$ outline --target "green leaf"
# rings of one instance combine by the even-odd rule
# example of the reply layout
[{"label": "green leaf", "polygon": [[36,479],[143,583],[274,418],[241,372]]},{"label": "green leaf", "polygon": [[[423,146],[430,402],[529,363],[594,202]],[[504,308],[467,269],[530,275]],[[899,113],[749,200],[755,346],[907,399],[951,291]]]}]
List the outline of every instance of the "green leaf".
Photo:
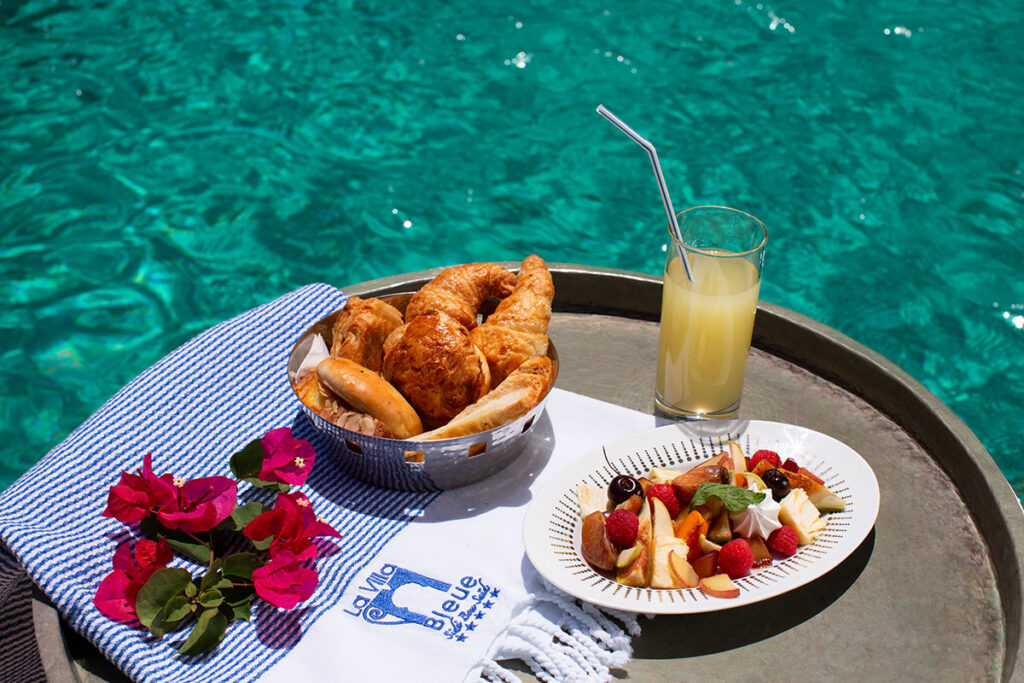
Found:
[{"label": "green leaf", "polygon": [[148,538],[154,540],[158,541],[164,537],[166,530],[162,525],[160,525],[155,514],[150,514],[140,522],[139,528],[141,533]]},{"label": "green leaf", "polygon": [[228,619],[222,612],[215,608],[210,608],[200,612],[194,628],[181,647],[178,652],[184,655],[191,655],[206,652],[214,648],[224,636],[228,623]]},{"label": "green leaf", "polygon": [[[163,539],[176,552],[200,564],[207,565],[211,562],[212,552],[208,544],[198,542],[190,536],[178,530],[168,529],[159,523],[155,516],[151,515],[143,520],[140,525],[140,531],[148,537],[157,540]],[[200,539],[205,535],[199,534]]]},{"label": "green leaf", "polygon": [[165,605],[159,617],[165,624],[176,624],[191,614],[190,603],[186,596],[179,594],[170,598]]},{"label": "green leaf", "polygon": [[236,479],[245,480],[251,477],[256,477],[262,468],[262,464],[264,455],[260,440],[257,438],[249,442],[243,449],[232,456],[230,460],[230,468]]},{"label": "green leaf", "polygon": [[220,591],[216,589],[211,589],[202,592],[199,594],[198,599],[200,605],[206,608],[215,607],[219,606],[224,600],[224,598]]},{"label": "green leaf", "polygon": [[217,528],[226,531],[241,531],[254,519],[269,508],[261,503],[253,501],[237,507],[228,518],[223,521]]},{"label": "green leaf", "polygon": [[212,552],[209,546],[202,544],[191,539],[183,540],[180,538],[175,538],[170,535],[165,535],[165,542],[175,551],[184,556],[202,565],[208,565],[212,557]]},{"label": "green leaf", "polygon": [[192,577],[187,570],[179,568],[165,568],[156,571],[142,587],[136,599],[136,613],[141,623],[148,628],[158,637],[162,637],[168,624],[162,616],[169,601],[176,595],[183,595],[188,585],[192,585]]},{"label": "green leaf", "polygon": [[237,553],[223,557],[223,572],[224,576],[240,579],[247,581],[251,581],[254,570],[264,565],[264,563],[256,554],[250,553]]},{"label": "green leaf", "polygon": [[259,541],[251,541],[256,550],[263,551],[268,549],[273,543],[274,537],[271,535],[264,539]]},{"label": "green leaf", "polygon": [[191,583],[185,587],[185,595],[189,598],[193,598],[198,594],[198,590],[194,583]]},{"label": "green leaf", "polygon": [[759,504],[767,495],[763,492],[755,492],[745,488],[731,485],[709,482],[703,482],[699,486],[690,504],[690,510],[705,503],[709,497],[718,497],[729,511],[734,512],[742,511],[749,506]]},{"label": "green leaf", "polygon": [[250,617],[251,602],[255,594],[254,587],[250,585],[233,587],[222,591],[225,599],[220,608],[230,618],[239,619],[248,621]]},{"label": "green leaf", "polygon": [[259,479],[260,478],[254,476],[243,479],[247,482],[258,488],[262,489],[275,490],[279,492],[288,492],[290,489],[290,485],[282,482],[271,482]]},{"label": "green leaf", "polygon": [[251,600],[252,596],[251,594],[243,600],[235,602],[226,602],[220,606],[222,610],[226,609],[230,610],[230,617],[249,622],[251,610]]},{"label": "green leaf", "polygon": [[221,579],[221,573],[222,559],[216,559],[210,565],[200,582],[199,588],[201,591],[214,587]]}]

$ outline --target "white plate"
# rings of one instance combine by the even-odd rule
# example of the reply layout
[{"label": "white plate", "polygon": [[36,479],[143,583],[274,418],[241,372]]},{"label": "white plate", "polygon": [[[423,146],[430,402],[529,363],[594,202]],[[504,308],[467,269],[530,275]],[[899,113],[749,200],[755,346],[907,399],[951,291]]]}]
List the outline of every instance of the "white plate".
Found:
[{"label": "white plate", "polygon": [[[796,426],[764,421],[709,421],[673,424],[625,438],[584,455],[548,480],[529,506],[524,519],[523,534],[527,555],[540,574],[555,586],[577,598],[607,608],[647,614],[677,614],[706,612],[741,606],[777,596],[817,579],[835,567],[859,546],[875,524],[879,505],[879,488],[871,468],[858,453],[830,436]],[[684,470],[723,451],[728,440],[737,440],[748,458],[758,449],[775,450],[782,459],[791,458],[823,479],[828,488],[846,501],[845,511],[828,515],[828,526],[811,545],[802,546],[794,556],[773,563],[735,581],[741,592],[738,598],[728,599],[709,597],[697,588],[659,589],[627,587],[594,571],[580,555],[580,518],[576,492],[578,483],[606,486],[616,474],[644,475],[652,467],[675,467]]]}]

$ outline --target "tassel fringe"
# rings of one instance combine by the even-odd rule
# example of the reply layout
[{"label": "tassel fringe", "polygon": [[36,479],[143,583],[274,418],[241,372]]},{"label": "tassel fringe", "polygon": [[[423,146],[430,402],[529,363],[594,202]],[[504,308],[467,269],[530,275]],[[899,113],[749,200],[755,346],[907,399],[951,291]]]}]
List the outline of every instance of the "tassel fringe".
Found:
[{"label": "tassel fringe", "polygon": [[[539,680],[555,682],[612,681],[612,669],[624,668],[632,658],[631,638],[640,635],[638,615],[611,610],[580,602],[560,591],[542,579],[545,589],[534,595],[534,604],[517,616],[497,640],[484,660],[478,667],[481,679],[506,683],[517,683],[520,679],[511,671],[502,666],[500,660],[518,659],[524,662]],[[549,603],[557,609],[543,609],[544,603]]]}]

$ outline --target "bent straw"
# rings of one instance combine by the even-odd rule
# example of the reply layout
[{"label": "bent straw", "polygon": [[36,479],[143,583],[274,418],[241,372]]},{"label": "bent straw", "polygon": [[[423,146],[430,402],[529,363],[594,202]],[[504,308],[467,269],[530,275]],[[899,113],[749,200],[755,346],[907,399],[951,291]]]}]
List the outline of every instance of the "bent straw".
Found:
[{"label": "bent straw", "polygon": [[640,145],[648,152],[653,166],[659,188],[668,217],[671,231],[677,242],[677,248],[688,279],[693,280],[690,264],[681,243],[683,241],[674,210],[660,165],[655,147],[602,105],[598,105],[596,111]]}]

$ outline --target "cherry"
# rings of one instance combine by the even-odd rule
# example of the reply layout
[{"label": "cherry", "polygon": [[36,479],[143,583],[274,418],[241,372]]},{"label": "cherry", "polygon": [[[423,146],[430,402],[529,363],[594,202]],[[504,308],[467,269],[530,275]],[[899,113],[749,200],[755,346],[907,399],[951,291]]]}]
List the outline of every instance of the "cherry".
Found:
[{"label": "cherry", "polygon": [[618,475],[611,480],[608,487],[608,498],[614,505],[618,505],[627,500],[634,495],[643,496],[643,488],[639,481],[635,478],[627,475]]},{"label": "cherry", "polygon": [[789,494],[791,489],[788,477],[776,467],[765,471],[761,476],[762,479],[772,492],[772,496],[775,501],[779,502]]}]

